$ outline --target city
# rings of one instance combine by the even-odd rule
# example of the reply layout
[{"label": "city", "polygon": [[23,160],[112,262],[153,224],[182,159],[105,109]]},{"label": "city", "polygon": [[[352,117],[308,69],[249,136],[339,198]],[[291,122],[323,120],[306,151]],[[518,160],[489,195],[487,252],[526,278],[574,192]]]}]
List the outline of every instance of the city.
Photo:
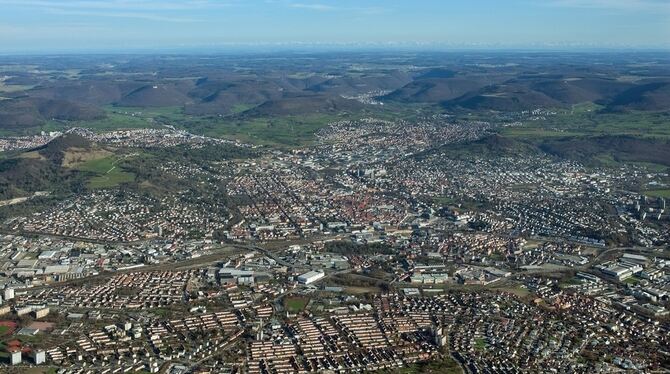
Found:
[{"label": "city", "polygon": [[268,1],[150,0],[24,1],[0,0],[0,135],[0,373],[69,374],[128,373],[197,374],[372,373],[376,374],[611,373],[670,373],[670,38],[670,7],[662,1],[522,1],[415,2],[362,0]]}]

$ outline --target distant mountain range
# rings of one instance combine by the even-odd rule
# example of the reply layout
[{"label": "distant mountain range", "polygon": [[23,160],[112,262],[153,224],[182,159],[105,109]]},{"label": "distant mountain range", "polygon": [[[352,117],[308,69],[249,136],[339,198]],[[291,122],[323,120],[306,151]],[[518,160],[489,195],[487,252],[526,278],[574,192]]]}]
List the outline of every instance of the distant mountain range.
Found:
[{"label": "distant mountain range", "polygon": [[29,60],[42,68],[30,70],[17,68],[28,61],[19,59],[14,70],[6,68],[0,73],[0,129],[23,129],[37,127],[51,120],[66,121],[85,121],[104,118],[106,106],[143,108],[174,107],[191,116],[275,116],[358,111],[367,107],[360,101],[351,99],[363,95],[382,95],[378,100],[400,106],[408,104],[432,106],[447,111],[491,111],[510,112],[540,108],[559,108],[581,103],[597,103],[610,112],[633,111],[666,111],[670,106],[670,58],[661,54],[648,64],[649,56],[641,64],[635,55],[525,55],[521,54],[489,55],[483,53],[470,55],[445,55],[437,54],[415,55],[342,55],[278,56],[257,59],[249,56],[199,58],[195,56],[159,57],[72,57],[72,61]]}]

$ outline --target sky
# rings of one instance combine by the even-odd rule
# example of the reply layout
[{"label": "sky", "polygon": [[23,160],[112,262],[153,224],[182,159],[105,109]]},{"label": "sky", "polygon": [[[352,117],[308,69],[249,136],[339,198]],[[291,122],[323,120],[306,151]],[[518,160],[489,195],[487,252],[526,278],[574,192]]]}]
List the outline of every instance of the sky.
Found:
[{"label": "sky", "polygon": [[349,46],[451,48],[655,48],[670,49],[670,0],[320,0],[316,1],[304,0],[0,0],[0,53],[54,51],[116,51],[144,49],[222,49],[240,47]]}]

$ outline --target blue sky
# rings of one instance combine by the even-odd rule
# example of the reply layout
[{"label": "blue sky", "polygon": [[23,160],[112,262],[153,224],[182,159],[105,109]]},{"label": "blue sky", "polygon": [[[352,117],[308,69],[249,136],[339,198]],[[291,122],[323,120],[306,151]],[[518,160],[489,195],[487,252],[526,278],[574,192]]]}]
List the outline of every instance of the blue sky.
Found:
[{"label": "blue sky", "polygon": [[448,47],[567,47],[571,46],[617,48],[670,48],[670,0],[321,0],[317,1],[303,0],[0,0],[0,52],[54,50],[106,50],[180,48],[223,48],[239,44],[265,44],[292,45],[301,43],[406,45],[423,44]]}]

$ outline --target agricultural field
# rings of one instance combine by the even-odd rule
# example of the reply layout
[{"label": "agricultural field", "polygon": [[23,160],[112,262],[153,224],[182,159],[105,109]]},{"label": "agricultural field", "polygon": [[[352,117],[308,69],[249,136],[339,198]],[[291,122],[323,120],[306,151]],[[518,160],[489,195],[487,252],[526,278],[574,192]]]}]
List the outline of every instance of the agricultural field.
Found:
[{"label": "agricultural field", "polygon": [[536,141],[553,137],[592,136],[629,136],[660,139],[670,139],[670,113],[664,112],[605,112],[602,107],[592,104],[584,104],[569,110],[557,110],[557,114],[540,120],[525,122],[523,126],[504,128],[500,133],[504,136]]},{"label": "agricultural field", "polygon": [[214,119],[210,120],[198,119],[188,120],[182,124],[186,130],[194,133],[209,136],[233,139],[238,139],[242,141],[260,145],[266,145],[287,148],[309,145],[314,139],[313,135],[319,130],[331,122],[340,119],[336,116],[314,114],[316,115],[268,117],[235,119]]}]

